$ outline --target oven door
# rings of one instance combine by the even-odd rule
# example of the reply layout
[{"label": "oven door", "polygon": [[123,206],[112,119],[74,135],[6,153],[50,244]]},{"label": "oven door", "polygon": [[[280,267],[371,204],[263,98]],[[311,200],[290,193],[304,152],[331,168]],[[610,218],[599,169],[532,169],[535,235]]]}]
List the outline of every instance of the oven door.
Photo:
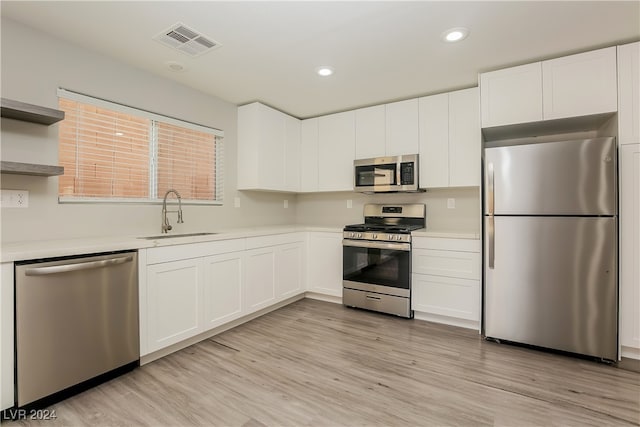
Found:
[{"label": "oven door", "polygon": [[390,295],[405,297],[410,297],[411,252],[409,243],[384,242],[343,239],[343,286],[347,288]]}]

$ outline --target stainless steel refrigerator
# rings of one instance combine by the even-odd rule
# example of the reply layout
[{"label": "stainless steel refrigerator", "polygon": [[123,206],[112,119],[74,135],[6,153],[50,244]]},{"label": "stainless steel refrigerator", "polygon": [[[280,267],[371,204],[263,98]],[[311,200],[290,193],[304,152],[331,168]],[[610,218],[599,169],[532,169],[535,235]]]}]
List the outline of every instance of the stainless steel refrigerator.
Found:
[{"label": "stainless steel refrigerator", "polygon": [[484,148],[484,266],[483,333],[487,337],[586,355],[609,360],[617,359],[618,319],[616,142],[613,137],[550,142]]}]

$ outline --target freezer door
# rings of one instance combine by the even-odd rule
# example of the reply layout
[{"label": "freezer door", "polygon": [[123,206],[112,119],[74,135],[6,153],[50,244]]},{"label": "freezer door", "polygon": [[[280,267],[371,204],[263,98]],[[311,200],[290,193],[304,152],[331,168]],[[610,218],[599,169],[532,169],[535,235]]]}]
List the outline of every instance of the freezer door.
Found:
[{"label": "freezer door", "polygon": [[616,168],[615,139],[611,137],[583,140],[552,142],[489,148],[485,148],[485,213],[489,212],[493,206],[495,215],[616,215]]},{"label": "freezer door", "polygon": [[[494,244],[493,268],[489,266],[485,256],[484,336],[614,360],[617,356],[617,327],[616,218],[524,217],[485,217],[485,254],[490,251],[489,245]],[[493,224],[494,236],[489,236],[491,220]]]}]

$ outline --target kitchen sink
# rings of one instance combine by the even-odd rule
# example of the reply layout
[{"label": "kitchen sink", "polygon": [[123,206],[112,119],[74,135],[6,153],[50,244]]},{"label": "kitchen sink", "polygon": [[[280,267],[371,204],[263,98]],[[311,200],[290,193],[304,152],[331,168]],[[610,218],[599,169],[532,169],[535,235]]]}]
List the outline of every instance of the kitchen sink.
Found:
[{"label": "kitchen sink", "polygon": [[150,240],[163,239],[172,238],[187,237],[191,237],[211,235],[218,234],[214,232],[198,232],[196,233],[173,234],[164,234],[152,236],[138,237],[140,239]]}]

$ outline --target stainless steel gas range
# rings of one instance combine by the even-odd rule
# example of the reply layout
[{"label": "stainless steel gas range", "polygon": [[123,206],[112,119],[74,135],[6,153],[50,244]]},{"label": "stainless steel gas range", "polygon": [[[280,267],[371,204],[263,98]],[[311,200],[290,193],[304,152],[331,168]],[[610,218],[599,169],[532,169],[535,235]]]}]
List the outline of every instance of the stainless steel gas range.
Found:
[{"label": "stainless steel gas range", "polygon": [[343,232],[343,304],[347,306],[361,308],[409,318],[413,317],[411,306],[411,231],[424,228],[426,223],[426,206],[422,204],[389,205],[367,204],[364,208],[364,223],[345,226]]}]

